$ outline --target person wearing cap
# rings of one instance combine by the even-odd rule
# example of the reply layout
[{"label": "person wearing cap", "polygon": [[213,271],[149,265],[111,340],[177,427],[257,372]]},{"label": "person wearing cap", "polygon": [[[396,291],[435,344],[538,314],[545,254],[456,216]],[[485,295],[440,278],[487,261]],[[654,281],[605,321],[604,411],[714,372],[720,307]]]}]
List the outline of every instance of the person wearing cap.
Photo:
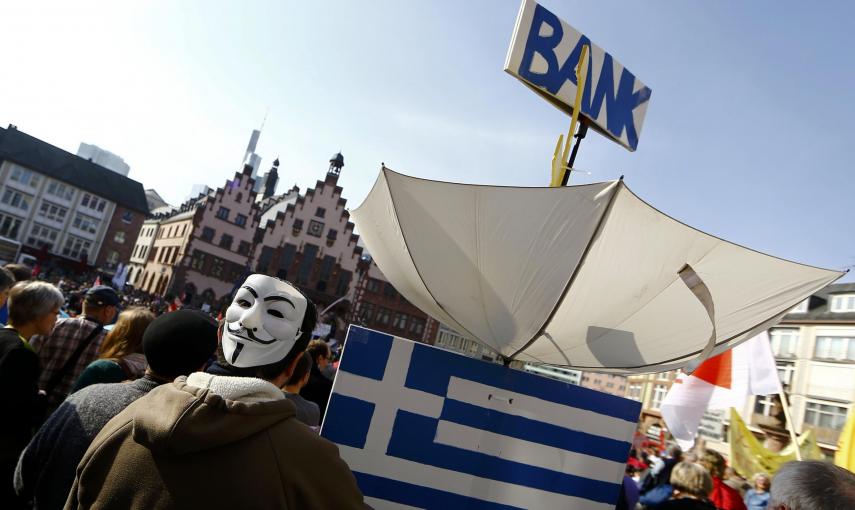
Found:
[{"label": "person wearing cap", "polygon": [[49,413],[57,408],[68,395],[73,384],[88,365],[98,357],[99,347],[108,332],[103,327],[114,320],[120,300],[115,290],[107,286],[100,285],[90,288],[84,295],[82,316],[58,320],[50,335],[33,337],[32,344],[38,354],[42,369],[38,386],[47,393],[47,403]]},{"label": "person wearing cap", "polygon": [[0,509],[22,508],[24,503],[16,497],[12,487],[11,478],[19,454],[24,448],[44,414],[44,400],[39,395],[37,384],[39,372],[38,358],[29,343],[29,339],[36,333],[49,333],[53,327],[58,309],[65,301],[58,288],[44,282],[28,282],[15,285],[9,293],[9,324],[0,330],[0,399],[2,403],[3,417],[0,421]]},{"label": "person wearing cap", "polygon": [[131,403],[158,386],[200,369],[213,353],[217,344],[217,323],[201,311],[186,309],[160,316],[147,327],[143,335],[142,345],[148,364],[143,377],[131,383],[94,384],[74,393],[55,411],[34,436],[18,461],[14,479],[15,490],[23,499],[33,499],[35,509],[62,509],[73,483],[77,466],[92,441],[105,425]]},{"label": "person wearing cap", "polygon": [[255,273],[239,287],[226,313],[221,343],[217,350],[218,370],[231,375],[197,372],[159,387],[130,405],[103,428],[81,460],[65,508],[230,509],[282,508],[295,509],[367,509],[353,474],[339,455],[337,447],[297,420],[295,406],[278,387],[286,382],[307,345],[316,322],[316,308],[301,292],[285,281]]}]

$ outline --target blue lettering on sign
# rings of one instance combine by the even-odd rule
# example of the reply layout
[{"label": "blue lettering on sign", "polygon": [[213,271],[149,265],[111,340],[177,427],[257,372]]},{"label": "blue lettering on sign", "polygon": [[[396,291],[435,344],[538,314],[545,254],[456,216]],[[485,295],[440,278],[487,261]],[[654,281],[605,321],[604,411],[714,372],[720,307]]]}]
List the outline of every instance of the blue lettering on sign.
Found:
[{"label": "blue lettering on sign", "polygon": [[[534,85],[544,88],[553,95],[557,94],[566,81],[577,84],[576,68],[583,45],[591,45],[589,38],[583,35],[563,63],[559,61],[554,49],[561,43],[564,33],[560,19],[554,14],[538,4],[535,8],[525,47],[518,72],[520,76]],[[604,102],[606,106],[606,122],[605,129],[616,138],[620,138],[625,128],[628,145],[634,150],[637,146],[638,136],[632,112],[638,107],[648,101],[651,95],[651,89],[645,86],[634,92],[635,76],[623,67],[615,92],[613,57],[605,52],[601,70],[592,98],[592,79],[587,79],[582,101],[581,113],[594,121],[599,117]],[[548,67],[544,73],[538,73],[531,70],[535,54],[541,55]],[[593,78],[593,58],[588,57],[588,77]],[[551,29],[551,35],[541,36],[541,30],[544,26]]]}]

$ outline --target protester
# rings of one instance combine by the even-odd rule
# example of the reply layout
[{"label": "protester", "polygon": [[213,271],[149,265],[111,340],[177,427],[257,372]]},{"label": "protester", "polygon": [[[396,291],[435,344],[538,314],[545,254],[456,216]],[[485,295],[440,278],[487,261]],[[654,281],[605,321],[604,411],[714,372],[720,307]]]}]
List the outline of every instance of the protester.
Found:
[{"label": "protester", "polygon": [[97,358],[99,347],[107,333],[103,327],[115,318],[119,297],[111,287],[103,286],[95,286],[87,291],[83,303],[83,317],[65,319],[59,320],[50,335],[33,338],[33,346],[38,354],[42,368],[39,386],[47,394],[48,411],[55,409],[67,396],[73,384],[88,365]]},{"label": "protester", "polygon": [[673,488],[673,498],[657,507],[662,510],[716,510],[715,506],[709,502],[708,496],[713,486],[713,481],[706,469],[700,465],[686,462],[680,462],[673,468],[670,479],[670,484]]},{"label": "protester", "polygon": [[634,510],[639,500],[639,489],[632,477],[636,471],[634,467],[627,465],[625,468],[625,473],[622,481],[621,492],[620,490],[618,501],[615,508],[617,510]]},{"label": "protester", "polygon": [[751,488],[751,485],[734,470],[732,466],[727,466],[724,471],[724,475],[722,479],[725,484],[737,491],[744,498],[746,491]]},{"label": "protester", "polygon": [[775,474],[767,508],[771,510],[842,510],[855,508],[855,474],[845,469],[823,461],[792,461],[782,465]]},{"label": "protester", "polygon": [[287,380],[308,343],[316,321],[316,308],[296,288],[281,280],[263,275],[251,275],[239,289],[226,314],[226,322],[218,352],[219,364],[233,375],[197,372],[157,388],[130,405],[104,427],[82,458],[65,508],[149,508],[160,509],[187,508],[310,508],[337,509],[366,508],[352,472],[339,456],[335,446],[295,419],[296,409],[278,387]]},{"label": "protester", "polygon": [[763,510],[767,509],[770,496],[769,490],[771,483],[770,477],[764,473],[759,473],[754,476],[754,487],[745,492],[744,500],[747,510]]},{"label": "protester", "polygon": [[11,263],[6,265],[3,267],[13,274],[16,281],[17,282],[27,281],[32,279],[32,268],[23,264]]},{"label": "protester", "polygon": [[98,384],[89,386],[71,395],[50,417],[38,431],[20,458],[15,473],[15,489],[21,497],[34,500],[36,510],[63,508],[73,483],[77,466],[92,441],[107,422],[131,403],[161,384],[173,381],[176,377],[189,374],[199,369],[213,353],[217,344],[217,327],[215,321],[202,312],[194,310],[183,310],[157,317],[143,334],[142,345],[148,365],[143,378],[129,384]]},{"label": "protester", "polygon": [[12,287],[16,282],[13,274],[4,268],[0,268],[0,308],[4,311],[3,316],[0,320],[0,327],[4,326],[8,322],[7,303],[8,295]]},{"label": "protester", "polygon": [[58,310],[64,302],[62,294],[53,285],[42,282],[29,282],[16,284],[9,293],[9,324],[0,330],[0,391],[2,391],[3,417],[0,421],[0,509],[14,509],[23,507],[23,502],[17,498],[12,487],[12,475],[19,455],[26,445],[33,431],[44,415],[44,401],[38,393],[39,364],[37,356],[28,342],[33,335],[50,333],[54,326]]},{"label": "protester", "polygon": [[702,455],[700,460],[700,464],[707,469],[712,478],[713,484],[713,488],[710,496],[710,500],[719,510],[747,510],[742,498],[738,491],[725,484],[722,480],[726,466],[725,460],[721,454],[712,450],[705,450]]},{"label": "protester", "polygon": [[320,419],[322,422],[326,408],[332,388],[332,381],[321,373],[326,369],[331,356],[331,351],[327,343],[322,340],[314,340],[309,343],[307,351],[311,355],[313,362],[310,373],[309,381],[299,394],[305,398],[314,403],[319,407],[320,413]]},{"label": "protester", "polygon": [[290,400],[296,406],[296,416],[298,420],[312,427],[318,427],[320,414],[319,407],[315,403],[305,399],[299,394],[301,389],[307,384],[310,376],[310,371],[313,364],[312,359],[308,352],[304,352],[299,358],[291,375],[283,387],[286,398]]},{"label": "protester", "polygon": [[72,393],[92,384],[107,383],[113,383],[137,379],[144,374],[146,366],[146,358],[143,352],[143,334],[155,318],[154,314],[145,308],[137,307],[126,310],[119,315],[115,325],[107,334],[99,349],[99,358],[88,365],[81,374],[72,388]]}]

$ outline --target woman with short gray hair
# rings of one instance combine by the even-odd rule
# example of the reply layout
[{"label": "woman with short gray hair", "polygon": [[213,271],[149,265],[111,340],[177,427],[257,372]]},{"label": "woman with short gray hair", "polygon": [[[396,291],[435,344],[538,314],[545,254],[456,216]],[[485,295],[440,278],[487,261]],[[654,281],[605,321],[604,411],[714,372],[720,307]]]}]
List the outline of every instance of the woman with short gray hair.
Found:
[{"label": "woman with short gray hair", "polygon": [[655,508],[662,510],[715,510],[716,507],[709,502],[708,497],[713,488],[712,478],[707,470],[699,464],[684,462],[680,462],[674,466],[670,478],[670,484],[673,490],[673,497]]},{"label": "woman with short gray hair", "polygon": [[54,285],[43,282],[20,282],[10,289],[8,300],[9,314],[9,324],[0,330],[0,399],[3,403],[4,420],[0,420],[0,508],[16,508],[23,505],[12,488],[12,477],[18,457],[29,441],[33,429],[43,418],[45,403],[38,393],[39,359],[28,341],[35,334],[50,334],[54,326],[58,312],[64,301],[62,294]]}]

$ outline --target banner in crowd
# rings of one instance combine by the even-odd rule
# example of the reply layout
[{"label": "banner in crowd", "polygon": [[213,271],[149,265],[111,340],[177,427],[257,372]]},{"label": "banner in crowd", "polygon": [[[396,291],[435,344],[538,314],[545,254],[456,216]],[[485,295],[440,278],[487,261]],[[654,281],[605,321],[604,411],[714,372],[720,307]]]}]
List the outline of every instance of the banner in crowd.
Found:
[{"label": "banner in crowd", "polygon": [[855,405],[849,411],[847,421],[840,435],[838,445],[838,450],[835,455],[835,464],[855,473]]},{"label": "banner in crowd", "polygon": [[368,503],[376,508],[478,508],[501,509],[523,508],[614,509],[640,408],[638,402],[576,386],[351,325],[321,432],[323,436],[337,444],[343,459],[349,464]]},{"label": "banner in crowd", "polygon": [[591,122],[594,128],[631,151],[636,149],[652,90],[647,87],[608,53],[554,14],[532,0],[523,0],[505,64],[505,71],[517,78],[560,109],[571,115],[577,88],[576,69],[583,45],[589,47],[587,79],[584,87],[580,114]]},{"label": "banner in crowd", "polygon": [[[784,463],[796,460],[795,445],[790,444],[778,452],[772,452],[762,446],[760,442],[748,428],[736,410],[731,407],[730,414],[730,426],[728,434],[728,438],[730,445],[730,463],[734,470],[742,476],[749,479],[758,473],[766,473],[773,476]],[[822,460],[823,456],[817,444],[812,430],[808,430],[797,438],[803,460]]]}]

